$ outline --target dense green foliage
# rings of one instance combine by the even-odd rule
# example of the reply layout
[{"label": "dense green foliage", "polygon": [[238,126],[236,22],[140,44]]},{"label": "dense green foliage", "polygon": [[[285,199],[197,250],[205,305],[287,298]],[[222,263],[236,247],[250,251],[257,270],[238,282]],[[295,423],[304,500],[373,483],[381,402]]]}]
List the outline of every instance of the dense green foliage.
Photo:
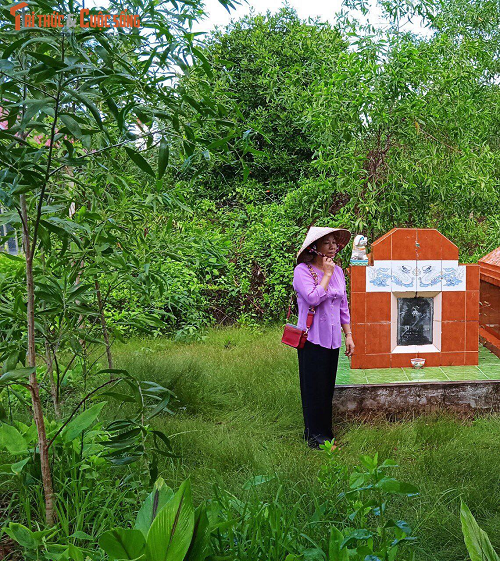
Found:
[{"label": "dense green foliage", "polygon": [[[344,18],[333,27],[319,22],[302,22],[289,7],[275,14],[248,16],[213,34],[203,51],[213,70],[213,77],[194,71],[181,82],[192,97],[201,100],[208,84],[214,96],[228,107],[232,119],[247,131],[244,144],[239,137],[227,141],[232,150],[214,156],[186,187],[188,202],[195,214],[182,220],[182,229],[195,227],[206,243],[218,245],[220,239],[233,241],[219,272],[209,284],[209,296],[233,320],[271,320],[282,317],[289,289],[294,255],[309,224],[343,226],[369,237],[370,242],[393,227],[435,227],[459,246],[462,262],[472,262],[500,244],[500,154],[499,149],[500,89],[498,83],[498,4],[485,2],[456,2],[425,5],[384,3],[391,26],[384,32],[373,33]],[[398,26],[407,12],[419,10],[433,32],[427,39],[401,30]],[[211,124],[192,125],[208,141],[215,135]],[[343,255],[344,266],[348,261],[348,248]]]},{"label": "dense green foliage", "polygon": [[[94,200],[109,199],[108,217],[122,224],[122,234],[134,237],[130,250],[141,257],[140,267],[116,286],[103,274],[103,291],[110,295],[104,310],[112,325],[126,333],[139,329],[138,308],[162,320],[158,330],[189,338],[209,323],[250,323],[281,320],[288,301],[294,254],[310,224],[344,226],[373,240],[393,227],[436,227],[460,247],[461,262],[472,262],[500,244],[499,155],[500,92],[498,82],[499,8],[495,2],[448,2],[383,3],[383,9],[390,25],[383,31],[363,27],[346,13],[333,26],[319,21],[302,22],[290,7],[273,14],[247,16],[214,33],[194,50],[199,57],[192,68],[186,67],[177,87],[179,106],[169,99],[167,112],[175,112],[168,137],[168,153],[152,144],[140,169],[117,149],[109,152],[106,171],[91,166],[81,184],[94,183]],[[432,33],[425,37],[403,31],[405,20],[419,13]],[[169,154],[161,184],[147,173]],[[164,117],[141,106],[138,110],[144,120]],[[344,266],[349,262],[349,248],[341,255]],[[363,7],[363,2],[348,2],[347,8]],[[147,293],[136,290],[147,282]],[[81,189],[82,200],[89,190]]]}]

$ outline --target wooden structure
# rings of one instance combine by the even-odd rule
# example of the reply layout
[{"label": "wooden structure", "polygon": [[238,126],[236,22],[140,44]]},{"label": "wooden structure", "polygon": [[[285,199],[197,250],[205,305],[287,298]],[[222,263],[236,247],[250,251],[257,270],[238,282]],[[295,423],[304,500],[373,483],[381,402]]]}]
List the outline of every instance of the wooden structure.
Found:
[{"label": "wooden structure", "polygon": [[479,260],[480,280],[479,332],[482,343],[495,354],[500,357],[500,247],[499,247]]}]

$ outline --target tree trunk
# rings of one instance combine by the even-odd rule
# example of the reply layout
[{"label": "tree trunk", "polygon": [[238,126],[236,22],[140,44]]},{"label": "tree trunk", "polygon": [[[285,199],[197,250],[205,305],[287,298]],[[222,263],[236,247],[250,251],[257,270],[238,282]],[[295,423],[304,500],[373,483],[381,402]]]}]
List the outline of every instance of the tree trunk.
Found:
[{"label": "tree trunk", "polygon": [[[47,375],[49,379],[51,396],[54,408],[55,417],[59,420],[61,416],[60,409],[58,385],[54,378],[54,361],[50,346],[48,339],[50,332],[50,327],[48,323],[44,327],[45,333],[45,360],[47,367]],[[46,275],[46,265],[44,253],[40,253],[40,258],[43,268],[43,274]]]},{"label": "tree trunk", "polygon": [[105,315],[104,314],[104,309],[100,287],[99,281],[95,277],[95,287],[97,296],[97,300],[99,309],[99,313],[103,336],[105,343],[109,370],[113,368],[113,363],[112,359],[111,348]]},{"label": "tree trunk", "polygon": [[61,419],[61,414],[60,407],[58,387],[54,377],[53,360],[52,355],[49,344],[46,340],[45,342],[46,358],[47,370],[47,374],[49,378],[51,395],[53,403],[55,415],[57,419]]},{"label": "tree trunk", "polygon": [[[54,493],[48,453],[48,445],[42,407],[37,379],[36,370],[30,374],[29,381],[33,412],[35,422],[37,430],[42,479],[43,484],[46,510],[45,515],[47,526],[54,526]],[[23,219],[23,242],[26,259],[27,314],[27,332],[28,340],[27,359],[28,367],[36,369],[35,323],[34,292],[33,267],[33,259],[34,249],[31,245],[28,223],[28,216],[25,196],[21,194],[21,211]]]}]

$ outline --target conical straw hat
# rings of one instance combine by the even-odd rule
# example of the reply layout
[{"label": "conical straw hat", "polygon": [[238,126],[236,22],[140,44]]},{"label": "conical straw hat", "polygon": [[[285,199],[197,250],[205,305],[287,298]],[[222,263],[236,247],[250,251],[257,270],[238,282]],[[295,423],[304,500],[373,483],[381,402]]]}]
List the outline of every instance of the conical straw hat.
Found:
[{"label": "conical straw hat", "polygon": [[296,259],[297,263],[303,262],[305,255],[305,251],[309,246],[322,237],[331,233],[335,233],[335,237],[339,247],[339,251],[345,247],[348,244],[351,237],[351,233],[347,229],[339,228],[315,227],[311,227],[308,231],[305,239],[300,250],[298,251]]}]

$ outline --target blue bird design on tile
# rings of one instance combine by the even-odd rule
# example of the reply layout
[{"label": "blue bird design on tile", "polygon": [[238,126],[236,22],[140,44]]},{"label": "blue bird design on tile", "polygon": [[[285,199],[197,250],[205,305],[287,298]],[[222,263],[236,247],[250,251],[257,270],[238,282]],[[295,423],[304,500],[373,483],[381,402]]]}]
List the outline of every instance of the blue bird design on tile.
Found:
[{"label": "blue bird design on tile", "polygon": [[374,285],[380,287],[389,287],[388,282],[391,277],[390,268],[377,268],[375,271],[375,275],[369,282]]}]

